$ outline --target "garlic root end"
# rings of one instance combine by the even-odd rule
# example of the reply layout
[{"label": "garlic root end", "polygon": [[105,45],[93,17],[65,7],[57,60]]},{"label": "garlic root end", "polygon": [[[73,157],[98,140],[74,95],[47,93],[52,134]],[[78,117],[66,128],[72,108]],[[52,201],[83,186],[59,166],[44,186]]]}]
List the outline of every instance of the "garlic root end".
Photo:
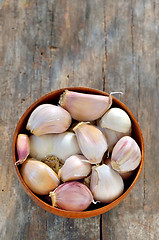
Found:
[{"label": "garlic root end", "polygon": [[52,202],[52,206],[55,207],[56,207],[56,202],[55,204],[56,199],[55,201],[55,195],[54,191],[49,193],[49,197],[51,197]]},{"label": "garlic root end", "polygon": [[63,107],[65,104],[65,95],[67,94],[68,90],[65,90],[60,96],[59,104]]},{"label": "garlic root end", "polygon": [[86,123],[84,122],[79,122],[73,129],[74,133],[78,127]]}]

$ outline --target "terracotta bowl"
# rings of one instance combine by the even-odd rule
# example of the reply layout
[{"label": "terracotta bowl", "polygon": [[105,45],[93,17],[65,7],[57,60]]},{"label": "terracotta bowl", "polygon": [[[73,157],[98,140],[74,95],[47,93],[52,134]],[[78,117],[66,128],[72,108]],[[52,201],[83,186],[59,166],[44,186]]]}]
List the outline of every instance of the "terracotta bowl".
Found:
[{"label": "terracotta bowl", "polygon": [[[113,97],[113,107],[115,106],[121,108],[126,111],[131,119],[132,123],[132,136],[138,144],[141,150],[142,155],[141,162],[139,166],[136,170],[133,176],[126,182],[123,194],[114,201],[109,204],[96,203],[96,205],[92,204],[88,209],[82,212],[74,212],[63,210],[57,208],[53,208],[46,199],[43,198],[36,195],[28,188],[23,179],[20,173],[20,167],[14,164],[16,171],[17,175],[25,191],[32,199],[35,202],[41,207],[47,211],[60,216],[70,218],[84,218],[96,216],[106,212],[113,208],[123,200],[130,192],[138,179],[142,169],[144,160],[144,142],[141,130],[137,121],[130,110],[120,101]],[[32,111],[39,105],[45,103],[50,103],[57,104],[59,99],[60,94],[66,89],[58,89],[43,96],[33,103],[25,112],[19,121],[14,134],[12,149],[13,153],[13,157],[14,163],[17,161],[16,144],[17,137],[19,133],[24,133],[28,134],[29,133],[26,129],[26,124],[29,117]],[[108,93],[99,90],[81,87],[74,87],[70,88],[66,88],[69,90],[77,91],[78,92],[102,95],[108,96]]]}]

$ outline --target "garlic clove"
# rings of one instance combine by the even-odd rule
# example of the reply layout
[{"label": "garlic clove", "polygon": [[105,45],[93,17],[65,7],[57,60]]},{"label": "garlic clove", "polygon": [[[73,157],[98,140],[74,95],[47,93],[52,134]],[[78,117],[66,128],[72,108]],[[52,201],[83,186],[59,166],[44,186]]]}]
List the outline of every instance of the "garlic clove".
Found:
[{"label": "garlic clove", "polygon": [[64,133],[55,135],[53,141],[53,152],[51,153],[64,161],[69,157],[72,155],[78,154],[82,152],[81,151],[79,147],[75,133],[70,132],[66,132]]},{"label": "garlic clove", "polygon": [[30,150],[29,137],[25,134],[19,134],[17,138],[17,142],[16,144],[17,150],[18,160],[15,164],[15,165],[18,164],[22,164],[27,158],[30,152]]},{"label": "garlic clove", "polygon": [[113,149],[111,159],[111,164],[113,168],[114,169],[119,172],[122,173],[123,173],[135,170],[138,166],[140,164],[141,158],[141,153],[140,149],[138,145],[134,139],[128,136],[124,136],[126,137],[122,137],[116,144]]},{"label": "garlic clove", "polygon": [[40,136],[31,135],[30,138],[30,153],[31,157],[33,157],[39,160],[41,160],[47,157],[51,156],[55,156],[64,161],[69,157],[72,155],[78,154],[81,153],[77,140],[75,133],[69,132],[66,131],[65,133],[55,134],[48,134]]},{"label": "garlic clove", "polygon": [[131,121],[127,113],[123,110],[119,108],[111,108],[103,115],[99,122],[99,125],[103,128],[107,128],[118,132],[127,133],[131,131]]},{"label": "garlic clove", "polygon": [[62,180],[64,182],[72,180],[77,180],[82,179],[88,176],[91,171],[91,164],[87,162],[88,160],[82,155],[72,155],[72,156],[67,159],[66,159],[64,164],[60,170],[58,175]]},{"label": "garlic clove", "polygon": [[28,158],[22,165],[21,172],[22,178],[23,176],[24,181],[29,188],[36,194],[42,195],[46,195],[51,191],[57,187],[60,183],[59,179],[56,173],[49,167],[45,164],[32,158]]},{"label": "garlic clove", "polygon": [[107,142],[103,134],[97,127],[81,122],[73,129],[77,137],[77,140],[82,153],[88,160],[91,164],[93,164],[100,163],[105,152],[106,152],[107,148]]},{"label": "garlic clove", "polygon": [[43,104],[39,106],[31,113],[31,114],[28,121],[27,126],[26,128],[32,132],[30,133],[32,133],[38,136],[49,133],[61,133],[65,131],[69,128],[70,125],[72,120],[70,115],[66,110],[59,106],[57,106],[50,104]]},{"label": "garlic clove", "polygon": [[82,121],[93,121],[101,117],[110,107],[112,103],[112,99],[111,94],[109,97],[105,96],[89,94],[82,93],[70,91],[66,90],[60,97],[60,101],[59,102],[62,107],[68,111],[75,120]]},{"label": "garlic clove", "polygon": [[102,165],[97,167],[93,167],[92,170],[90,186],[90,189],[92,193],[95,200],[105,203],[109,203],[116,199],[117,198],[123,193],[124,187],[124,183],[120,175],[115,171],[108,166],[104,164]]},{"label": "garlic clove", "polygon": [[[133,169],[133,171],[122,173],[118,172],[124,181],[125,181],[131,177],[133,175],[134,171]],[[113,169],[112,165],[111,164],[111,158],[106,158],[105,160],[104,158],[102,162]]]},{"label": "garlic clove", "polygon": [[44,159],[52,155],[53,148],[52,139],[52,135],[54,134],[45,134],[47,135],[35,136],[37,135],[32,135],[29,137],[30,143],[30,156],[35,159],[40,160]]},{"label": "garlic clove", "polygon": [[51,191],[49,196],[50,196],[52,200],[52,203],[53,207],[57,207],[65,210],[72,211],[82,211],[88,208],[89,206],[93,201],[93,197],[91,192],[88,187],[81,183],[76,181],[71,181],[73,182],[69,182],[62,184],[56,188],[52,193]]},{"label": "garlic clove", "polygon": [[[75,132],[73,130],[80,122],[79,121],[75,121],[75,123],[73,123],[69,129],[68,130],[68,131],[73,132]],[[96,121],[87,121],[89,122],[84,122],[87,124],[96,126]]]},{"label": "garlic clove", "polygon": [[108,147],[108,152],[111,153],[113,149],[113,148],[115,145],[119,140],[121,138],[124,136],[130,136],[131,134],[131,129],[127,132],[126,133],[120,132],[115,131],[107,128],[104,128],[100,127],[99,123],[97,123],[97,128],[98,126],[99,130],[101,130],[105,137],[107,141]]}]

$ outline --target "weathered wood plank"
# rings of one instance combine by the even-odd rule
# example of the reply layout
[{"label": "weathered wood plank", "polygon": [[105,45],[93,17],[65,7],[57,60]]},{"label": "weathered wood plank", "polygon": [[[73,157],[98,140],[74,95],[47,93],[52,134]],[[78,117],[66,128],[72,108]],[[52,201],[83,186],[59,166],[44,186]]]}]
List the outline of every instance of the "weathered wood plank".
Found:
[{"label": "weathered wood plank", "polygon": [[[0,112],[0,142],[1,146],[0,153],[0,169],[1,173],[0,182],[0,229],[1,239],[9,240],[14,239],[123,239],[159,239],[158,227],[159,218],[158,207],[159,194],[156,190],[159,182],[158,149],[159,135],[158,124],[159,101],[159,5],[157,0],[138,1],[134,0],[130,1],[84,0],[77,1],[71,0],[66,1],[62,0],[25,0],[13,1],[5,0],[0,2],[0,51],[1,55],[0,62],[0,101],[1,105]],[[125,95],[121,99],[131,110],[138,120],[144,135],[146,150],[144,169],[136,185],[132,191],[121,204],[111,211],[100,216],[88,219],[67,219],[58,217],[46,212],[37,206],[24,192],[16,177],[12,162],[11,144],[14,130],[19,119],[28,106],[38,98],[46,93],[58,88],[77,85],[103,89],[108,92],[115,91],[123,91]]]},{"label": "weathered wood plank", "polygon": [[[103,239],[158,239],[159,235],[158,227],[159,217],[159,195],[156,187],[159,181],[158,144],[159,136],[158,127],[159,100],[158,77],[159,66],[158,63],[159,59],[158,48],[159,18],[159,3],[146,0],[148,1],[133,1],[129,2],[121,1],[114,1],[113,14],[109,11],[111,7],[109,4],[106,8],[111,22],[115,24],[114,28],[109,27],[109,21],[106,22],[107,34],[107,47],[108,51],[106,76],[110,82],[115,77],[117,72],[116,82],[111,83],[112,88],[116,84],[125,94],[125,104],[131,109],[138,120],[144,136],[146,151],[145,164],[141,175],[136,185],[132,191],[121,204],[110,212],[103,215]],[[114,32],[118,34],[109,42],[109,33],[113,34]],[[109,47],[114,43],[113,49]],[[116,9],[116,14],[114,14]]]}]

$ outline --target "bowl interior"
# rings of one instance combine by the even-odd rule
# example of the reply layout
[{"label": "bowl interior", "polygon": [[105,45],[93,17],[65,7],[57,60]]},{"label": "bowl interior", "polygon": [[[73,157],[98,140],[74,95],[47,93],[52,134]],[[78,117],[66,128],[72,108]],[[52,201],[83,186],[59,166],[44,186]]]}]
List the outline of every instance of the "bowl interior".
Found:
[{"label": "bowl interior", "polygon": [[15,165],[15,163],[17,160],[16,143],[17,137],[19,133],[24,133],[30,135],[29,131],[25,129],[29,117],[31,113],[37,106],[41,104],[46,103],[58,104],[60,94],[66,89],[78,92],[96,94],[108,96],[108,93],[99,90],[87,88],[79,87],[74,87],[72,88],[65,88],[54,91],[49,93],[45,95],[40,98],[29,107],[25,112],[19,121],[14,134],[13,141],[13,154],[14,166],[15,166],[17,175],[26,193],[41,207],[47,211],[60,216],[72,218],[82,218],[95,216],[106,212],[114,207],[122,201],[131,190],[136,182],[140,174],[143,165],[144,157],[144,143],[141,131],[139,126],[135,118],[131,112],[122,102],[117,99],[113,97],[113,102],[112,107],[117,107],[121,108],[127,112],[131,120],[132,124],[132,136],[138,144],[141,150],[142,157],[141,162],[139,166],[134,173],[131,178],[127,181],[125,183],[124,193],[118,198],[114,201],[109,204],[98,203],[96,204],[91,204],[89,208],[85,211],[81,212],[74,212],[62,210],[57,208],[53,208],[50,204],[50,202],[47,197],[35,195],[27,186],[23,180],[20,173],[20,166]]}]

